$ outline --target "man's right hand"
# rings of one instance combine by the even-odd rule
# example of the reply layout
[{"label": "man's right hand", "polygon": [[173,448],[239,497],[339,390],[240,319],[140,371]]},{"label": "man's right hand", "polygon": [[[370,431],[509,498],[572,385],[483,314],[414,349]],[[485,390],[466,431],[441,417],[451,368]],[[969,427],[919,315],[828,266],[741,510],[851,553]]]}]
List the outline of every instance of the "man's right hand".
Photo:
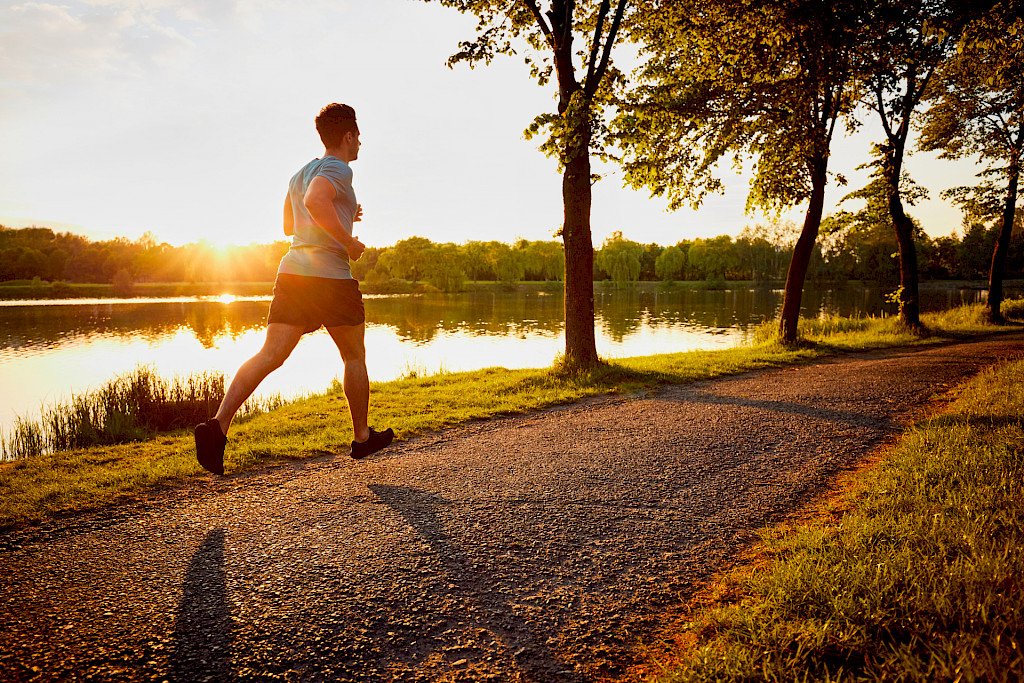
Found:
[{"label": "man's right hand", "polygon": [[346,250],[350,260],[354,261],[359,260],[365,249],[365,245],[361,242],[360,242],[356,236],[352,236],[352,240],[350,244],[346,245]]},{"label": "man's right hand", "polygon": [[326,232],[342,244],[351,260],[358,260],[366,248],[355,236],[349,235],[338,218],[333,205],[333,200],[336,195],[336,191],[332,183],[323,176],[315,176],[310,183],[304,196],[303,202],[312,219]]}]

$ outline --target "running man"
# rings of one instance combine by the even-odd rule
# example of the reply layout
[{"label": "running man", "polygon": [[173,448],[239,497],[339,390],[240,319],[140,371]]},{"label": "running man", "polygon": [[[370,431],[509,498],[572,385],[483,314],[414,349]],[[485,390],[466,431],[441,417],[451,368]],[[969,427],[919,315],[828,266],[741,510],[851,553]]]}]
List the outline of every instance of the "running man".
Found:
[{"label": "running man", "polygon": [[360,146],[359,132],[353,107],[335,103],[324,107],[314,121],[325,148],[323,157],[310,161],[291,178],[284,206],[284,234],[293,237],[291,247],[280,263],[268,318],[266,341],[260,351],[240,367],[230,384],[215,417],[195,427],[197,459],[206,470],[222,476],[226,436],[236,412],[266,376],[285,362],[303,334],[325,327],[339,349],[344,365],[343,389],[349,406],[354,435],[350,456],[358,459],[387,447],[395,436],[391,428],[379,433],[368,426],[369,383],[365,361],[364,332],[364,309],[360,289],[350,270],[350,259],[358,260],[366,247],[352,234],[354,222],[361,220],[361,209],[353,192],[351,162],[357,159]]}]

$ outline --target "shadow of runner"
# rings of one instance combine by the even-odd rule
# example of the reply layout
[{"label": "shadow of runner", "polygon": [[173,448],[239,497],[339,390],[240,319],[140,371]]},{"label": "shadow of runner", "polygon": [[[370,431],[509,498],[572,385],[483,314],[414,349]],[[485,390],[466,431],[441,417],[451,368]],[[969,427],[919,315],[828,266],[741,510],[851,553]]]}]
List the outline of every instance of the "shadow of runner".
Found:
[{"label": "shadow of runner", "polygon": [[426,491],[413,488],[370,483],[367,487],[389,507],[403,517],[431,547],[448,571],[450,580],[467,600],[477,603],[481,609],[476,621],[489,630],[503,643],[509,654],[523,669],[545,681],[574,681],[579,680],[569,663],[558,660],[544,643],[517,616],[508,596],[496,588],[496,582],[475,569],[473,559],[466,556],[455,541],[444,532],[445,524],[439,512],[442,508],[451,506],[452,502]]},{"label": "shadow of runner", "polygon": [[224,552],[225,530],[213,528],[193,555],[186,574],[174,632],[175,645],[171,657],[171,681],[211,680],[218,681],[231,679],[233,671],[231,650],[234,624],[231,615],[231,606],[228,599],[224,568]]}]

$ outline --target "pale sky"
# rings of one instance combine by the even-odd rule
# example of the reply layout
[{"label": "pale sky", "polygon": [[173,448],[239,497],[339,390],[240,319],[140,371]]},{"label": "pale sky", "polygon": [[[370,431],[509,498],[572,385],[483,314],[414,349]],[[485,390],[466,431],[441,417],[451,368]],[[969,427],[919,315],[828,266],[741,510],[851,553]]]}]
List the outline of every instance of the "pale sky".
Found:
[{"label": "pale sky", "polygon": [[[0,0],[0,225],[43,225],[102,239],[120,235],[135,239],[147,230],[173,245],[199,240],[243,244],[281,239],[281,208],[289,177],[305,163],[323,152],[312,122],[322,105],[336,101],[355,106],[362,135],[361,158],[353,163],[355,189],[365,214],[355,233],[369,246],[386,246],[416,234],[436,241],[550,239],[563,220],[557,165],[521,136],[536,114],[554,109],[554,85],[536,86],[519,57],[500,58],[487,67],[447,69],[445,59],[474,34],[475,19],[420,0],[88,0],[53,3]],[[610,167],[595,189],[592,219],[595,246],[616,229],[635,241],[667,245],[700,236],[734,235],[763,217],[744,215],[746,180],[732,175],[726,195],[709,198],[700,211],[665,212],[665,201],[621,187],[621,177]],[[908,171],[930,191],[933,199],[909,210],[933,236],[960,229],[960,213],[938,197],[945,187],[974,183],[974,164],[939,161],[934,155],[917,154],[908,160]],[[836,141],[831,168],[850,177],[849,188],[830,188],[827,208],[866,178],[852,169],[864,161],[877,126],[870,123],[855,137]]]}]

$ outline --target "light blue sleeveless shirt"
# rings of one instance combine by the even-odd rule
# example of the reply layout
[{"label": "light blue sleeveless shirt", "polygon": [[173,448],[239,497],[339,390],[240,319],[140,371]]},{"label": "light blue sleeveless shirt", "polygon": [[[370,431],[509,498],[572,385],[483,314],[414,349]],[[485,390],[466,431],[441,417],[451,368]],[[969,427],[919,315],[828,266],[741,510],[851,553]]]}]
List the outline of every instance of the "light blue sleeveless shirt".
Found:
[{"label": "light blue sleeveless shirt", "polygon": [[316,176],[323,176],[333,184],[337,194],[333,201],[336,213],[344,229],[351,234],[357,207],[356,197],[352,185],[352,170],[348,164],[331,155],[309,162],[292,177],[289,183],[288,193],[294,220],[294,232],[290,249],[280,262],[278,273],[339,279],[352,279],[348,255],[342,244],[317,225],[304,205],[303,200],[309,185]]}]

